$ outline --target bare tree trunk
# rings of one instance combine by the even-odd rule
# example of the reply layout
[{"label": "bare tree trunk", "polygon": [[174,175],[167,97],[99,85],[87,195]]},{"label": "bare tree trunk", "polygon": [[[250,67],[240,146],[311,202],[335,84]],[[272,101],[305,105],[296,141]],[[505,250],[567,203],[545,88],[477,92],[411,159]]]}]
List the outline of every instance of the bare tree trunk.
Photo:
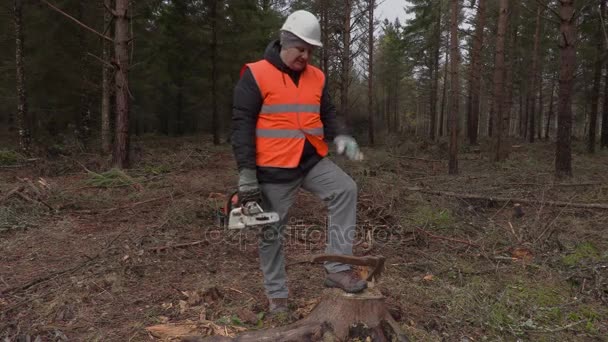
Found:
[{"label": "bare tree trunk", "polygon": [[432,77],[431,82],[432,82],[430,98],[430,139],[435,141],[436,133],[437,109],[438,92],[439,72],[439,66],[441,39],[441,12],[438,8],[436,15],[437,15],[436,24],[434,30],[434,44],[432,72]]},{"label": "bare tree trunk", "polygon": [[512,119],[511,113],[513,104],[513,67],[514,61],[517,59],[516,50],[518,34],[517,27],[515,20],[518,16],[517,11],[518,9],[517,2],[511,4],[510,14],[512,21],[508,26],[507,32],[509,32],[509,36],[508,47],[509,53],[505,55],[505,95],[503,99],[503,122],[505,122],[506,136],[510,136],[510,130]]},{"label": "bare tree trunk", "polygon": [[601,148],[608,147],[608,62],[605,67],[606,71],[605,79],[604,86],[605,84],[604,91],[604,95],[602,123],[601,142]]},{"label": "bare tree trunk", "polygon": [[553,107],[554,101],[555,80],[555,78],[554,77],[552,83],[551,88],[551,92],[550,97],[549,110],[546,123],[545,132],[545,140],[549,140],[550,136],[549,134],[550,130],[552,117],[554,113],[554,105]]},{"label": "bare tree trunk", "polygon": [[22,16],[23,2],[22,0],[14,0],[14,11],[15,33],[16,43],[15,47],[16,59],[16,81],[17,99],[18,101],[17,106],[16,121],[19,137],[20,148],[23,154],[27,155],[31,155],[31,133],[27,101],[25,68],[24,63],[24,40]]},{"label": "bare tree trunk", "polygon": [[[105,63],[102,67],[102,89],[101,112],[101,147],[104,154],[110,153],[112,140],[110,127],[111,107],[111,88],[110,86],[112,71]],[[109,29],[112,17],[111,13],[107,9],[112,7],[112,0],[104,0],[104,27],[103,34],[106,35],[111,30]],[[104,61],[110,61],[110,48],[108,42],[104,39],[102,39],[102,57]]]},{"label": "bare tree trunk", "polygon": [[[76,136],[81,145],[85,150],[88,148],[91,131],[90,127],[91,119],[91,97],[88,84],[89,84],[87,62],[87,52],[85,48],[86,43],[84,31],[80,30],[78,33],[78,37],[79,45],[82,49],[80,59],[80,100],[80,112],[76,120],[76,125],[77,129]],[[85,6],[85,0],[80,0],[78,4],[78,20],[83,21]]]},{"label": "bare tree trunk", "polygon": [[448,73],[449,48],[448,47],[449,39],[446,39],[445,60],[444,69],[443,86],[441,104],[440,112],[439,127],[439,136],[444,136],[444,123],[445,119],[444,117],[446,102],[447,95]]},{"label": "bare tree trunk", "polygon": [[509,2],[508,0],[500,0],[500,5],[497,36],[496,43],[494,76],[493,106],[495,113],[495,119],[493,123],[494,129],[494,161],[502,161],[508,157],[508,135],[506,134],[508,123],[503,119],[508,116],[503,113],[504,107],[503,103],[504,89],[505,52],[505,36],[507,29]]},{"label": "bare tree trunk", "polygon": [[469,143],[472,145],[478,145],[478,140],[479,113],[480,101],[480,84],[481,70],[480,55],[483,44],[483,35],[486,19],[486,0],[478,0],[478,8],[476,16],[476,20],[475,34],[473,38],[473,43],[471,55],[469,89],[467,100],[468,126],[468,133]]},{"label": "bare tree trunk", "polygon": [[368,33],[369,37],[368,52],[369,56],[368,57],[368,106],[369,124],[368,129],[369,143],[372,147],[375,143],[374,130],[374,122],[373,99],[373,61],[374,39],[374,14],[375,0],[369,0],[369,6],[368,10],[369,14],[369,28]]},{"label": "bare tree trunk", "polygon": [[129,56],[128,49],[130,42],[129,22],[130,18],[127,12],[129,3],[129,0],[116,0],[114,15],[115,17],[115,56],[117,72],[115,77],[116,93],[116,117],[115,138],[113,160],[114,165],[119,168],[129,168],[129,149],[130,145],[129,128],[130,99],[128,78],[129,64]]},{"label": "bare tree trunk", "polygon": [[[543,85],[543,81],[542,76],[539,81],[540,82],[539,87],[539,95],[538,116],[538,121],[537,138],[538,140],[542,140],[542,127],[544,111],[544,106]],[[541,73],[542,75],[542,70]]]},{"label": "bare tree trunk", "polygon": [[328,74],[329,62],[329,35],[328,33],[330,29],[329,26],[329,0],[322,0],[321,22],[322,28],[321,30],[322,36],[323,49],[321,49],[322,55],[322,69],[324,73]]},{"label": "bare tree trunk", "polygon": [[344,0],[345,5],[342,31],[342,56],[341,73],[340,77],[341,81],[340,84],[341,110],[347,123],[350,121],[348,106],[349,105],[348,96],[351,66],[350,52],[351,38],[351,24],[352,0]]},{"label": "bare tree trunk", "polygon": [[217,1],[211,1],[211,35],[212,33],[211,42],[211,72],[212,100],[212,119],[213,141],[214,145],[219,145],[221,141],[220,132],[220,120],[217,105],[217,73],[218,69],[217,60],[217,30],[218,10]]},{"label": "bare tree trunk", "polygon": [[459,60],[458,25],[458,18],[460,11],[458,0],[451,0],[450,43],[451,56],[450,60],[451,70],[450,108],[449,125],[450,135],[448,172],[453,175],[458,174],[458,161],[457,157],[458,149],[458,121],[459,99]]},{"label": "bare tree trunk", "polygon": [[[597,28],[596,35],[596,49],[594,70],[593,87],[591,95],[591,107],[588,138],[587,145],[587,151],[590,153],[595,153],[597,125],[597,120],[599,109],[599,105],[600,87],[602,71],[604,48],[604,30],[603,23],[600,23]],[[600,2],[600,12],[602,16],[605,11],[606,3],[605,0]]]},{"label": "bare tree trunk", "polygon": [[555,169],[557,177],[572,177],[571,154],[572,111],[572,99],[574,80],[574,74],[576,66],[576,57],[575,40],[577,39],[576,28],[574,21],[574,0],[559,0],[560,28],[560,36],[559,40],[560,54],[559,102],[558,115],[558,127],[556,147]]},{"label": "bare tree trunk", "polygon": [[529,97],[530,101],[528,109],[529,129],[529,133],[528,137],[530,143],[533,143],[535,139],[535,126],[536,104],[536,100],[538,89],[539,75],[538,66],[539,54],[540,36],[542,21],[542,13],[544,8],[541,4],[537,4],[537,10],[534,43],[534,47],[532,61],[532,66],[531,75],[533,79],[532,86]]}]

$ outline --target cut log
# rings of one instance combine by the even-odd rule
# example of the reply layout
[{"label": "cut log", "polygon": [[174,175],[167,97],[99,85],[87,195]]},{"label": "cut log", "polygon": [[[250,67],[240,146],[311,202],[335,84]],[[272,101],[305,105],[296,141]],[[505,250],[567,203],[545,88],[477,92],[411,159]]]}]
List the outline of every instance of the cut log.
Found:
[{"label": "cut log", "polygon": [[[368,336],[372,341],[408,341],[407,337],[401,330],[398,324],[391,315],[385,305],[385,298],[375,287],[358,294],[349,294],[337,289],[329,289],[325,290],[321,301],[306,318],[286,326],[273,329],[250,332],[246,332],[233,338],[222,336],[214,336],[208,337],[192,336],[182,339],[182,341],[193,342],[222,342],[227,341],[248,342],[281,341],[288,342],[311,341],[345,341],[356,336],[364,342]],[[367,333],[367,336],[360,336]]]}]

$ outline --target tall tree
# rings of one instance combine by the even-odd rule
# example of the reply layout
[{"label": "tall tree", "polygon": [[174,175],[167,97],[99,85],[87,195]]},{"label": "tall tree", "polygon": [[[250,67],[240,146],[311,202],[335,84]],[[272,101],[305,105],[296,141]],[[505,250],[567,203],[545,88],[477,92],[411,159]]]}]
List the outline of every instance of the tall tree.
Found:
[{"label": "tall tree", "polygon": [[559,0],[560,37],[559,38],[560,57],[559,88],[558,125],[556,148],[555,169],[557,177],[572,177],[571,154],[572,109],[572,101],[574,81],[574,75],[576,67],[576,52],[575,45],[577,37],[576,33],[574,0]]},{"label": "tall tree", "polygon": [[606,63],[606,72],[604,84],[604,95],[602,121],[601,144],[602,148],[608,147],[608,63]]},{"label": "tall tree", "polygon": [[513,122],[511,112],[513,104],[513,91],[514,65],[519,56],[517,47],[519,34],[518,29],[519,28],[518,21],[519,7],[517,2],[509,3],[510,7],[510,13],[508,21],[508,27],[507,31],[509,35],[508,42],[505,42],[506,46],[505,53],[505,91],[503,99],[503,120],[507,125],[506,130],[507,130],[506,134],[510,136],[510,131],[511,123]]},{"label": "tall tree", "polygon": [[217,46],[217,34],[219,17],[217,1],[210,1],[211,27],[211,45],[210,49],[211,57],[211,73],[212,117],[213,143],[216,145],[220,144],[220,131],[221,133],[220,121],[217,103],[217,90],[218,86],[217,83],[218,79]]},{"label": "tall tree", "polygon": [[449,44],[450,40],[446,39],[444,70],[443,80],[442,93],[439,122],[439,136],[443,136],[444,132],[444,119],[445,121],[444,115],[447,98],[448,80],[448,74],[449,66],[448,68],[449,56]]},{"label": "tall tree", "polygon": [[549,100],[550,98],[549,107],[545,129],[545,140],[549,140],[549,135],[551,124],[552,117],[554,113],[554,104],[555,82],[555,77],[552,76],[552,80],[550,93]]},{"label": "tall tree", "polygon": [[369,119],[368,128],[368,132],[369,144],[373,146],[375,142],[374,129],[375,129],[374,122],[373,97],[373,65],[374,61],[373,57],[374,45],[374,34],[375,30],[374,19],[374,14],[375,0],[369,0],[368,7],[368,26],[368,94],[368,115]]},{"label": "tall tree", "polygon": [[539,54],[541,31],[541,26],[543,22],[542,16],[544,8],[545,7],[537,2],[536,24],[535,26],[534,45],[531,70],[530,74],[532,77],[532,86],[528,95],[529,102],[528,115],[529,134],[528,137],[530,143],[533,143],[535,138],[535,126],[536,102],[540,78],[539,65]]},{"label": "tall tree", "polygon": [[113,153],[113,164],[119,168],[125,168],[129,167],[129,149],[130,145],[129,128],[130,99],[128,74],[129,72],[129,46],[131,42],[129,27],[130,15],[128,12],[129,0],[116,0],[113,14],[115,18],[115,37],[114,41],[116,70],[115,82],[116,90],[115,96],[116,106],[115,139]]},{"label": "tall tree", "polygon": [[[112,139],[110,123],[111,113],[111,85],[112,69],[108,67],[111,53],[109,43],[106,39],[101,39],[102,49],[102,58],[104,62],[102,66],[102,88],[101,111],[101,149],[104,154],[110,153],[111,149]],[[111,28],[112,13],[108,10],[112,8],[112,0],[104,0],[104,6],[103,25],[104,29],[102,32],[105,36],[111,31],[110,26]]]},{"label": "tall tree", "polygon": [[[601,81],[602,69],[606,56],[604,54],[604,32],[605,28],[601,20],[597,26],[595,37],[596,43],[595,59],[594,63],[593,86],[591,96],[591,106],[587,146],[587,150],[590,154],[595,152],[596,139],[597,125],[597,121],[599,109],[600,85]],[[606,0],[601,0],[599,11],[600,18],[605,11],[606,5]]]},{"label": "tall tree", "polygon": [[433,141],[435,139],[436,131],[437,110],[438,94],[439,70],[440,49],[441,43],[441,11],[440,13],[441,5],[438,10],[434,12],[435,18],[435,24],[433,29],[432,46],[432,64],[430,73],[432,85],[430,88],[429,102],[430,100],[430,137]]},{"label": "tall tree", "polygon": [[478,7],[475,22],[475,32],[473,38],[473,43],[471,53],[471,58],[469,74],[469,89],[467,99],[468,127],[468,138],[471,145],[478,145],[479,116],[481,77],[481,69],[480,56],[484,38],[484,31],[486,19],[486,0],[478,0]]},{"label": "tall tree", "polygon": [[451,0],[450,17],[450,63],[451,67],[450,71],[451,77],[450,102],[449,126],[450,134],[448,173],[453,175],[458,173],[458,161],[457,157],[458,149],[458,122],[459,100],[459,91],[460,87],[459,80],[459,62],[458,23],[458,19],[460,11],[459,4],[459,0]]},{"label": "tall tree", "polygon": [[[91,129],[90,125],[91,121],[91,94],[89,89],[90,79],[88,72],[88,55],[89,51],[85,48],[86,42],[85,32],[82,30],[78,30],[78,43],[82,50],[80,53],[80,104],[78,114],[75,121],[76,123],[76,137],[83,148],[87,149],[89,146],[89,141],[91,133]],[[78,4],[77,19],[82,22],[83,20],[86,4],[86,0],[79,0]]]},{"label": "tall tree", "polygon": [[507,30],[509,4],[509,0],[500,0],[498,24],[495,52],[495,61],[493,83],[494,83],[493,94],[493,105],[495,117],[493,121],[494,145],[494,161],[502,161],[508,157],[508,121],[505,122],[505,117],[508,119],[504,112],[504,102],[503,104],[504,92],[505,60],[505,37]]},{"label": "tall tree", "polygon": [[23,10],[23,0],[14,0],[15,43],[16,73],[16,88],[18,101],[16,119],[19,137],[20,146],[22,153],[29,155],[31,152],[31,133],[30,122],[28,112],[26,86],[26,80],[24,60],[24,45]]},{"label": "tall tree", "polygon": [[351,24],[351,19],[354,0],[342,0],[344,5],[344,10],[342,14],[342,45],[341,62],[340,85],[340,109],[344,116],[346,122],[349,122],[350,118],[349,111],[349,100],[348,96],[351,73],[351,33],[352,29]]}]

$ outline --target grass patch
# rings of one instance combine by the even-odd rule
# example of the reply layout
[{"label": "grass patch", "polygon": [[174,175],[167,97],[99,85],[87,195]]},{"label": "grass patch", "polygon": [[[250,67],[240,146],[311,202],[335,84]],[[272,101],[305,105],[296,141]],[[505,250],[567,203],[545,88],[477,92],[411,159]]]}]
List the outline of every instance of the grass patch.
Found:
[{"label": "grass patch", "polygon": [[590,242],[585,242],[576,246],[573,253],[567,255],[562,258],[563,264],[567,266],[574,266],[578,264],[582,261],[589,259],[595,259],[599,257],[599,253],[595,246]]},{"label": "grass patch", "polygon": [[417,226],[429,226],[436,229],[444,229],[451,228],[456,221],[450,209],[434,208],[429,206],[423,205],[425,206],[418,206],[414,211],[410,217]]},{"label": "grass patch", "polygon": [[110,170],[102,173],[97,173],[89,170],[89,178],[85,181],[87,185],[103,188],[108,188],[128,186],[138,184],[138,181],[121,170],[114,168]]},{"label": "grass patch", "polygon": [[143,171],[147,174],[156,176],[168,173],[172,170],[171,169],[168,165],[164,165],[160,164],[162,165],[148,165],[144,166]]},{"label": "grass patch", "polygon": [[26,207],[5,205],[7,206],[0,206],[0,232],[4,231],[24,229],[30,228],[38,226],[38,222],[41,216],[41,210],[35,207]]},{"label": "grass patch", "polygon": [[14,151],[8,150],[0,150],[0,166],[10,166],[15,165],[22,161],[24,159],[23,156],[18,153]]}]

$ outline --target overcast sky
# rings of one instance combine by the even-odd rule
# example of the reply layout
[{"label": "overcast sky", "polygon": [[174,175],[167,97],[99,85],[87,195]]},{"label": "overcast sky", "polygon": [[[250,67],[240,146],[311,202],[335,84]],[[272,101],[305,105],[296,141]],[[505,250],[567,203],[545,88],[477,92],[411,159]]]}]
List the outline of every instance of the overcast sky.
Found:
[{"label": "overcast sky", "polygon": [[406,7],[407,1],[405,0],[377,0],[379,4],[377,10],[376,17],[384,20],[385,18],[392,22],[397,18],[399,18],[402,25],[403,25],[408,17],[405,12],[404,8]]}]

